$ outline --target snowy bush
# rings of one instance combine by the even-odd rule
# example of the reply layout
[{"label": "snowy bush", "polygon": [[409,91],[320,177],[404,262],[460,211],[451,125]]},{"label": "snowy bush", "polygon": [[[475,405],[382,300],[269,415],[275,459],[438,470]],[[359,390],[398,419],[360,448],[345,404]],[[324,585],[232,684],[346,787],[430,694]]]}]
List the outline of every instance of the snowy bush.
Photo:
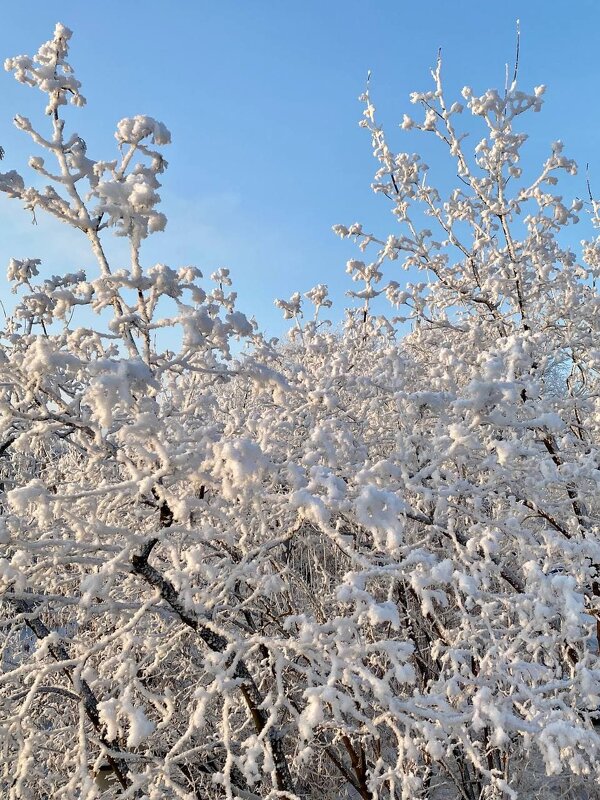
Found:
[{"label": "snowy bush", "polygon": [[[143,241],[167,223],[158,208],[169,133],[164,124],[144,115],[118,122],[116,159],[93,161],[81,136],[66,132],[61,107],[85,102],[68,60],[69,29],[61,25],[36,54],[5,61],[18,80],[47,94],[48,133],[20,115],[14,120],[53,164],[36,154],[29,166],[49,184],[40,190],[13,171],[0,175],[0,189],[32,211],[45,211],[88,237],[96,267],[42,280],[39,259],[11,259],[7,274],[20,298],[2,333],[0,361],[1,551],[0,785],[6,798],[361,798],[371,800],[597,797],[600,757],[597,715],[600,704],[598,367],[600,240],[589,233],[580,258],[561,242],[564,227],[577,224],[585,204],[552,193],[558,176],[576,172],[557,142],[535,179],[522,179],[520,116],[542,106],[543,86],[528,95],[514,85],[478,96],[466,87],[462,97],[484,134],[472,154],[459,127],[464,105],[446,102],[438,62],[432,91],[412,95],[422,121],[405,116],[401,128],[435,138],[455,164],[459,188],[436,191],[420,156],[392,152],[367,91],[364,118],[379,165],[373,189],[388,198],[397,222],[392,236],[375,236],[356,223],[333,228],[361,249],[347,267],[360,307],[349,309],[341,331],[321,317],[331,305],[325,284],[276,303],[293,325],[287,343],[268,342],[237,306],[227,269],[217,270],[206,283],[198,268],[143,264]],[[129,244],[129,266],[110,265],[103,242],[111,232]],[[584,212],[600,224],[600,205],[591,198]]]}]

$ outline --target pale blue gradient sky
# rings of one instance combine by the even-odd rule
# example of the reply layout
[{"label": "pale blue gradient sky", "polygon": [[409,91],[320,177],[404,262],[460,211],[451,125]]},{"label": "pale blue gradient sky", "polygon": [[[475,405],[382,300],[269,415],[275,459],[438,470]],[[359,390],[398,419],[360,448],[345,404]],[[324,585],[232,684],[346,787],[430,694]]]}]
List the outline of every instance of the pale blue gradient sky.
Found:
[{"label": "pale blue gradient sky", "polygon": [[[278,334],[285,328],[272,300],[325,281],[341,305],[348,285],[344,261],[355,251],[331,233],[331,224],[358,221],[384,235],[395,230],[385,201],[372,195],[369,187],[375,167],[367,133],[357,126],[362,109],[357,100],[370,68],[373,97],[396,148],[415,149],[416,140],[406,145],[396,124],[415,108],[407,101],[411,91],[429,88],[429,68],[434,64],[438,47],[442,47],[447,87],[456,93],[467,83],[477,91],[503,86],[505,63],[514,59],[515,19],[522,19],[520,84],[524,90],[542,82],[549,86],[544,111],[532,119],[531,159],[542,160],[551,141],[559,137],[582,166],[589,162],[592,181],[600,187],[598,44],[600,37],[600,4],[583,0],[561,5],[553,0],[499,3],[383,0],[379,2],[328,0],[227,2],[101,0],[98,4],[34,2],[3,4],[0,32],[0,57],[34,52],[59,20],[74,30],[71,57],[89,106],[68,113],[69,123],[87,141],[91,158],[115,158],[114,127],[119,118],[143,112],[166,122],[174,138],[166,153],[170,166],[163,180],[164,209],[169,217],[168,232],[150,238],[145,255],[147,265],[159,260],[175,266],[194,262],[207,274],[220,265],[230,267],[242,310],[255,315],[269,333]],[[45,257],[49,271],[85,267],[90,261],[83,241],[56,222],[31,226],[28,216],[3,198],[0,202],[0,271],[11,256]],[[32,148],[26,136],[10,126],[16,112],[40,119],[43,97],[1,72],[0,140],[7,150],[3,169],[23,169]],[[567,195],[585,195],[585,170],[564,189]],[[426,139],[426,160],[436,169],[437,156]]]}]

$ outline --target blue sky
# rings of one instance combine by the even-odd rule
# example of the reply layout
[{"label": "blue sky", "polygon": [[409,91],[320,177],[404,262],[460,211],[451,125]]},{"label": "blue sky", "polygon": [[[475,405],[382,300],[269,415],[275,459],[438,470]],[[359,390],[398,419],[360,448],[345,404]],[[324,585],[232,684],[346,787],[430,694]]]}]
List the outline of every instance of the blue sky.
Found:
[{"label": "blue sky", "polygon": [[[348,284],[344,268],[354,250],[331,233],[332,224],[357,222],[386,235],[395,229],[386,202],[369,191],[374,169],[368,134],[357,125],[362,109],[357,100],[370,69],[372,95],[397,150],[405,146],[398,125],[404,113],[414,111],[407,98],[411,91],[429,88],[429,71],[441,46],[449,95],[468,83],[477,91],[503,86],[505,63],[514,60],[515,19],[521,18],[520,86],[526,89],[543,82],[549,87],[543,112],[531,119],[530,160],[542,160],[551,141],[560,138],[582,167],[589,161],[592,183],[600,187],[600,168],[597,49],[600,26],[600,5],[590,0],[577,0],[568,5],[555,2],[429,2],[330,0],[227,2],[101,0],[101,4],[32,2],[4,4],[0,32],[0,57],[35,52],[60,20],[74,31],[70,56],[88,101],[86,109],[69,111],[68,122],[87,142],[91,158],[115,158],[114,127],[119,118],[143,112],[164,121],[173,134],[162,192],[169,230],[150,239],[144,252],[147,266],[160,260],[171,266],[195,263],[207,274],[221,265],[230,267],[241,309],[255,316],[270,335],[285,330],[272,300],[323,282],[329,285],[336,303],[342,305]],[[0,270],[10,257],[43,257],[50,272],[92,265],[85,242],[58,223],[41,221],[35,227],[15,203],[0,198]],[[33,151],[26,136],[13,129],[10,121],[16,112],[41,119],[43,98],[1,72],[0,140],[7,151],[3,168],[24,171],[27,157]],[[564,192],[582,196],[585,192],[584,169]],[[436,166],[436,154],[429,155],[430,141],[421,137],[426,160]]]}]

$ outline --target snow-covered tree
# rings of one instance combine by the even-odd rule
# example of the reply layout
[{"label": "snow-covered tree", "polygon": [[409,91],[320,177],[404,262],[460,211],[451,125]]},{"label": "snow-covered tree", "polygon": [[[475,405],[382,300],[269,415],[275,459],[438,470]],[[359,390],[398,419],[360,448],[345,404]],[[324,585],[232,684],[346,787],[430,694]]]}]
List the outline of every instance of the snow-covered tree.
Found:
[{"label": "snow-covered tree", "polygon": [[[340,331],[322,318],[331,304],[325,285],[276,303],[293,325],[288,343],[268,342],[236,307],[227,269],[216,270],[208,287],[195,267],[144,266],[142,244],[167,221],[157,209],[168,129],[148,116],[123,120],[117,125],[118,159],[94,162],[79,134],[66,134],[60,108],[85,103],[68,60],[69,30],[60,25],[35,56],[6,60],[17,79],[46,93],[50,132],[19,116],[14,120],[53,165],[36,155],[29,164],[49,184],[29,186],[15,171],[0,175],[0,189],[34,212],[48,212],[88,237],[98,267],[41,280],[38,259],[10,260],[8,276],[21,297],[2,334],[0,367],[1,585],[0,787],[7,798],[361,798],[371,800],[597,797],[600,757],[597,711],[600,704],[598,366],[600,239],[587,235],[579,258],[563,241],[563,228],[577,224],[585,204],[555,195],[556,176],[576,171],[557,142],[536,178],[522,178],[520,115],[541,108],[543,86],[526,95],[514,84],[479,96],[464,88],[466,107],[485,131],[473,153],[467,151],[460,123],[463,105],[446,101],[438,62],[432,90],[410,98],[425,110],[423,122],[404,117],[402,128],[430,134],[455,163],[459,187],[442,194],[419,156],[392,152],[367,91],[364,118],[379,165],[373,189],[389,198],[396,221],[393,235],[379,238],[356,224],[334,228],[372,258],[347,262],[361,307],[350,309]],[[103,242],[112,232],[129,245],[128,266],[109,264]],[[600,224],[600,204],[589,198],[591,222]]]}]

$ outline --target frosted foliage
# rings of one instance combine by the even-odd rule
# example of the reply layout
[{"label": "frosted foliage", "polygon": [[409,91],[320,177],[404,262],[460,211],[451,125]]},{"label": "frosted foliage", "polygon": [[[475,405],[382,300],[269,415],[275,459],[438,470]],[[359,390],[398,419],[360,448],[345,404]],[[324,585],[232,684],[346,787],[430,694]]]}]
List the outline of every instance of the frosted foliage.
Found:
[{"label": "frosted foliage", "polygon": [[[8,262],[8,277],[18,300],[0,335],[0,795],[11,800],[175,799],[456,800],[598,799],[600,678],[599,417],[598,239],[584,234],[581,258],[562,242],[565,226],[600,223],[597,202],[565,201],[552,187],[576,169],[557,142],[534,180],[521,177],[522,115],[540,110],[543,91],[463,92],[464,103],[446,101],[438,62],[432,90],[411,96],[420,113],[402,118],[401,129],[449,152],[458,187],[442,194],[420,157],[392,150],[367,91],[362,124],[370,133],[378,166],[373,189],[387,198],[395,219],[391,235],[368,234],[359,222],[333,228],[360,248],[347,265],[352,303],[339,330],[323,317],[332,303],[325,283],[275,302],[291,326],[287,341],[266,340],[237,305],[228,269],[218,268],[205,281],[198,267],[143,263],[143,239],[165,226],[158,191],[169,130],[150,116],[131,117],[118,123],[116,160],[93,160],[81,136],[66,132],[61,105],[82,97],[67,60],[70,32],[61,25],[35,58],[7,59],[16,79],[47,93],[50,132],[17,115],[15,121],[38,149],[29,166],[49,184],[35,189],[13,170],[0,176],[0,189],[31,212],[47,212],[89,238],[91,259],[75,272],[48,276],[42,260],[22,254]],[[126,248],[128,260],[110,264],[103,245],[112,232]],[[474,152],[465,150],[466,131],[480,133]]]}]

